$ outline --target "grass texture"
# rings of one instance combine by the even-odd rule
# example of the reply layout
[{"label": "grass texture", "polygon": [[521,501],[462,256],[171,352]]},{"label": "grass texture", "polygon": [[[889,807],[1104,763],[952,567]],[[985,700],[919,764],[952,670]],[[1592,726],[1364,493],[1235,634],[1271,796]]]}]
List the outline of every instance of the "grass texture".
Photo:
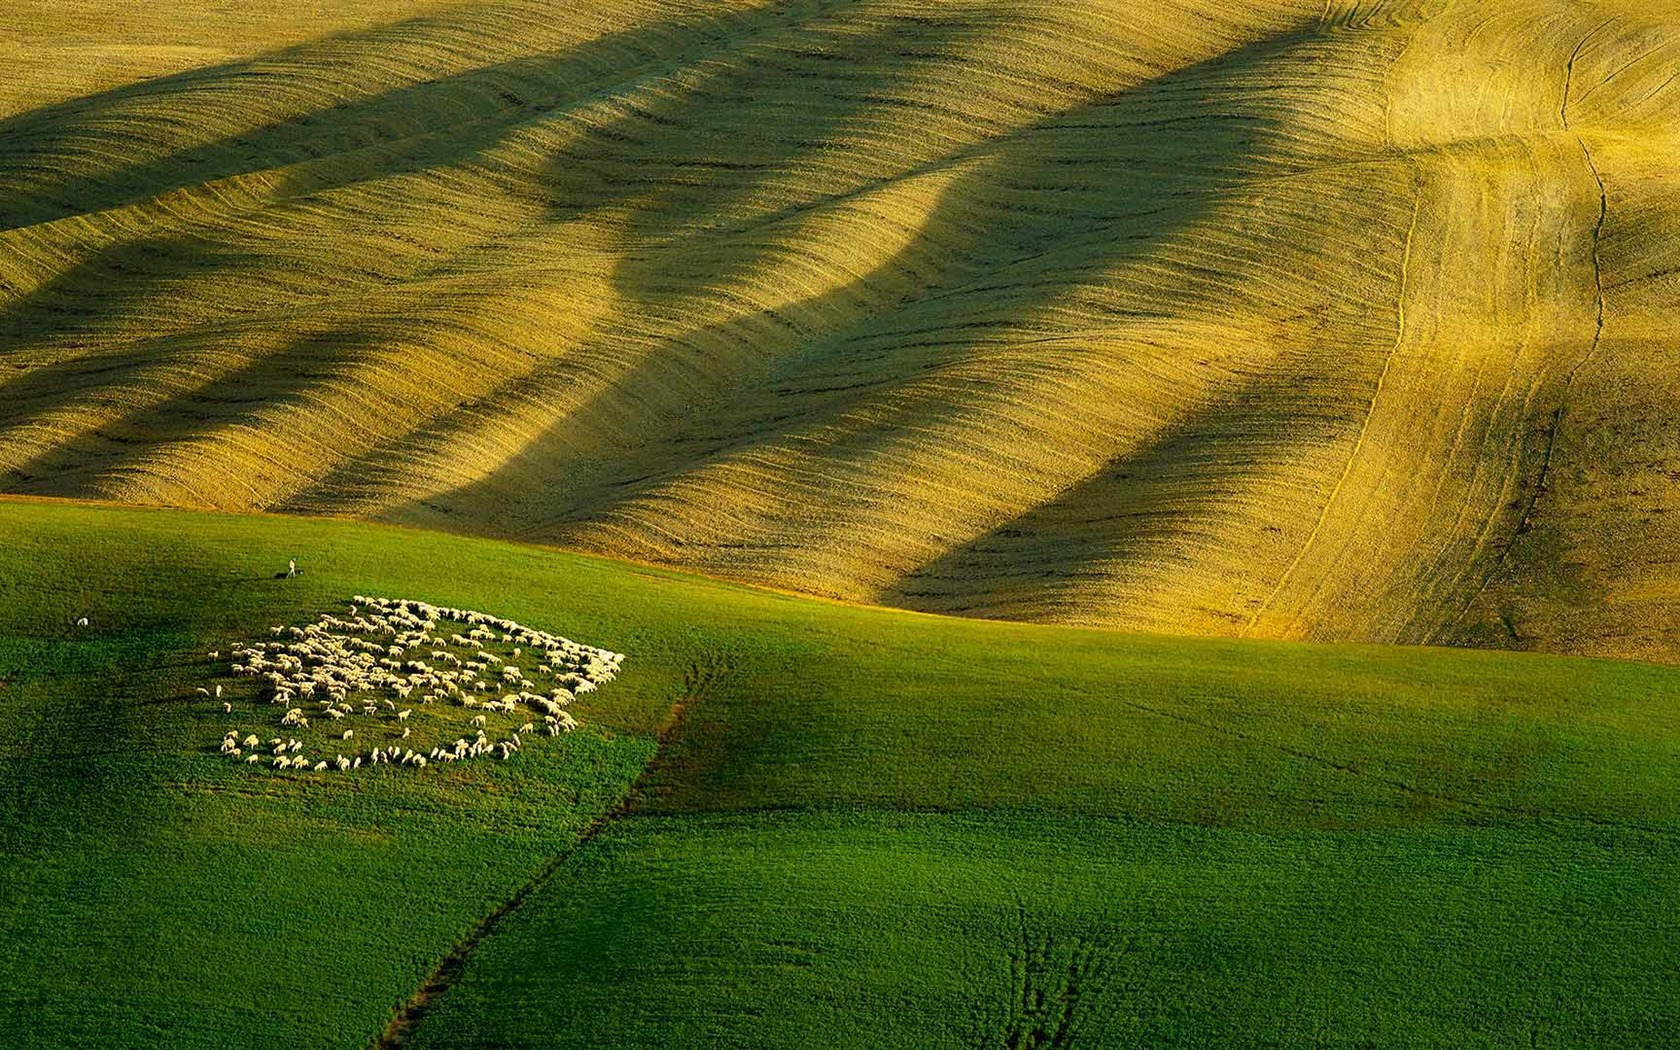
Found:
[{"label": "grass texture", "polygon": [[1486,646],[1671,660],[1680,658],[1675,342],[1679,27],[1669,6],[1630,1],[810,0],[781,4],[652,0],[211,4],[3,1],[0,24],[20,74],[0,88],[0,490],[204,507],[329,513],[536,540],[806,592],[930,611],[1205,635]]},{"label": "grass texture", "polygon": [[[1680,887],[1680,671],[1659,665],[1530,654],[1166,637],[937,617],[799,598],[539,548],[351,522],[2,501],[0,515],[0,1025],[18,1047],[369,1046],[452,946],[556,860],[417,1021],[409,1046],[468,1046],[1661,1046],[1680,1021],[1674,894]],[[223,714],[192,689],[220,671],[205,650],[337,607],[344,596],[373,591],[480,609],[628,654],[620,679],[572,705],[584,727],[502,762],[280,778],[215,754]],[[273,578],[295,556],[301,577]],[[568,857],[585,826],[601,830]]]}]

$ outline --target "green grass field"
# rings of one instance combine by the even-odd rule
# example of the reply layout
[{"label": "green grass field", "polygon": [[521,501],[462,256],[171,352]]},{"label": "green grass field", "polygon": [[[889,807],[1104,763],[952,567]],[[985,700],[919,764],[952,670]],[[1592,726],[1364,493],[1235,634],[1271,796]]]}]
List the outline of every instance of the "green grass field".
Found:
[{"label": "green grass field", "polygon": [[[535,879],[408,1034],[410,1046],[1487,1046],[1663,1046],[1679,1026],[1680,669],[1527,654],[1159,637],[936,617],[823,602],[535,548],[338,521],[0,501],[0,1028],[9,1046],[368,1047],[456,944]],[[574,705],[585,727],[506,761],[289,779],[216,755],[222,715],[191,691],[217,673],[203,653],[281,622],[306,622],[361,592],[478,608],[630,655],[620,679]],[[305,569],[295,581],[272,578],[291,556]]]}]

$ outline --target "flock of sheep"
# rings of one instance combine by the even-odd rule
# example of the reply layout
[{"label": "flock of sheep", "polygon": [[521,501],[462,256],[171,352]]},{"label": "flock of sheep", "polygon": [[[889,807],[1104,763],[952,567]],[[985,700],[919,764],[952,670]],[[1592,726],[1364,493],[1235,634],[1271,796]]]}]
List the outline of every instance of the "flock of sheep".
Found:
[{"label": "flock of sheep", "polygon": [[[331,772],[384,763],[418,767],[490,756],[507,759],[522,749],[525,738],[540,731],[555,737],[579,726],[566,708],[575,697],[615,678],[625,655],[584,645],[484,613],[414,601],[356,595],[345,618],[328,614],[306,627],[271,627],[272,640],[238,646],[231,651],[233,673],[259,680],[259,697],[273,705],[279,732],[229,729],[221,741],[220,752],[244,763],[280,770]],[[409,745],[416,707],[440,715],[461,707],[466,732],[424,751]],[[337,753],[329,758],[322,747],[290,734],[308,734],[312,723],[338,741]],[[235,713],[220,684],[197,692],[221,702],[223,714]],[[521,664],[538,661],[531,671],[545,681],[532,680]],[[434,726],[439,719],[422,715],[419,722]]]}]

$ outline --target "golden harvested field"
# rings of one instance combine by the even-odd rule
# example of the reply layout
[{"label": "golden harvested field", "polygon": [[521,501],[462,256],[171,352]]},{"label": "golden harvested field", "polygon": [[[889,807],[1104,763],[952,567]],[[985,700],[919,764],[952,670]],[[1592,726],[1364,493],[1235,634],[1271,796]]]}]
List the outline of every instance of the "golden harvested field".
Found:
[{"label": "golden harvested field", "polygon": [[941,612],[1202,634],[1488,645],[1680,661],[1680,3],[1511,0],[1338,3],[1222,0],[841,0],[723,5],[706,0],[514,0],[503,2],[0,1],[0,491],[190,506],[342,514],[546,542],[821,594]]}]

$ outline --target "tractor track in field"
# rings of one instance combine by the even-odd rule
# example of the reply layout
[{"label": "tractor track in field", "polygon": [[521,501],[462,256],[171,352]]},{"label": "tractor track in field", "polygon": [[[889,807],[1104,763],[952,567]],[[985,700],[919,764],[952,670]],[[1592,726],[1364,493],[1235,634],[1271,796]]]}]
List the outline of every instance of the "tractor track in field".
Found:
[{"label": "tractor track in field", "polygon": [[369,1044],[370,1050],[394,1050],[408,1045],[410,1037],[435,1004],[455,984],[476,948],[533,894],[547,884],[605,828],[631,810],[642,797],[645,786],[664,766],[660,758],[682,727],[691,703],[704,699],[718,679],[730,669],[727,660],[714,657],[690,664],[686,670],[684,688],[658,732],[655,752],[619,803],[590,822],[573,843],[556,855],[486,917],[442,959],[411,998],[400,1006],[381,1034]]},{"label": "tractor track in field", "polygon": [[1001,1050],[1065,1050],[1078,1044],[1082,1030],[1088,1025],[1104,1026],[1112,1011],[1112,1000],[1104,1001],[1104,994],[1114,982],[1118,968],[1136,949],[1129,940],[1117,945],[1099,942],[1075,935],[1058,938],[1053,931],[1037,932],[1024,900],[1016,896],[1017,939],[1009,957],[1010,989],[1008,996],[1008,1016],[1001,1037]]},{"label": "tractor track in field", "polygon": [[[1609,23],[1604,23],[1590,33],[1578,44],[1567,63],[1559,114],[1563,132],[1573,133],[1596,191],[1598,208],[1591,237],[1594,303],[1594,329],[1585,355],[1574,364],[1564,376],[1557,406],[1550,415],[1544,431],[1544,444],[1536,477],[1509,541],[1501,548],[1492,566],[1456,615],[1435,637],[1442,638],[1460,626],[1494,581],[1506,568],[1513,550],[1532,529],[1537,507],[1550,482],[1557,436],[1565,421],[1571,391],[1578,375],[1598,353],[1603,341],[1606,309],[1601,251],[1604,229],[1608,214],[1608,195],[1601,172],[1584,137],[1569,126],[1568,111],[1575,62],[1590,40]],[[1513,641],[1520,639],[1507,614],[1501,611],[1500,620]]]}]

